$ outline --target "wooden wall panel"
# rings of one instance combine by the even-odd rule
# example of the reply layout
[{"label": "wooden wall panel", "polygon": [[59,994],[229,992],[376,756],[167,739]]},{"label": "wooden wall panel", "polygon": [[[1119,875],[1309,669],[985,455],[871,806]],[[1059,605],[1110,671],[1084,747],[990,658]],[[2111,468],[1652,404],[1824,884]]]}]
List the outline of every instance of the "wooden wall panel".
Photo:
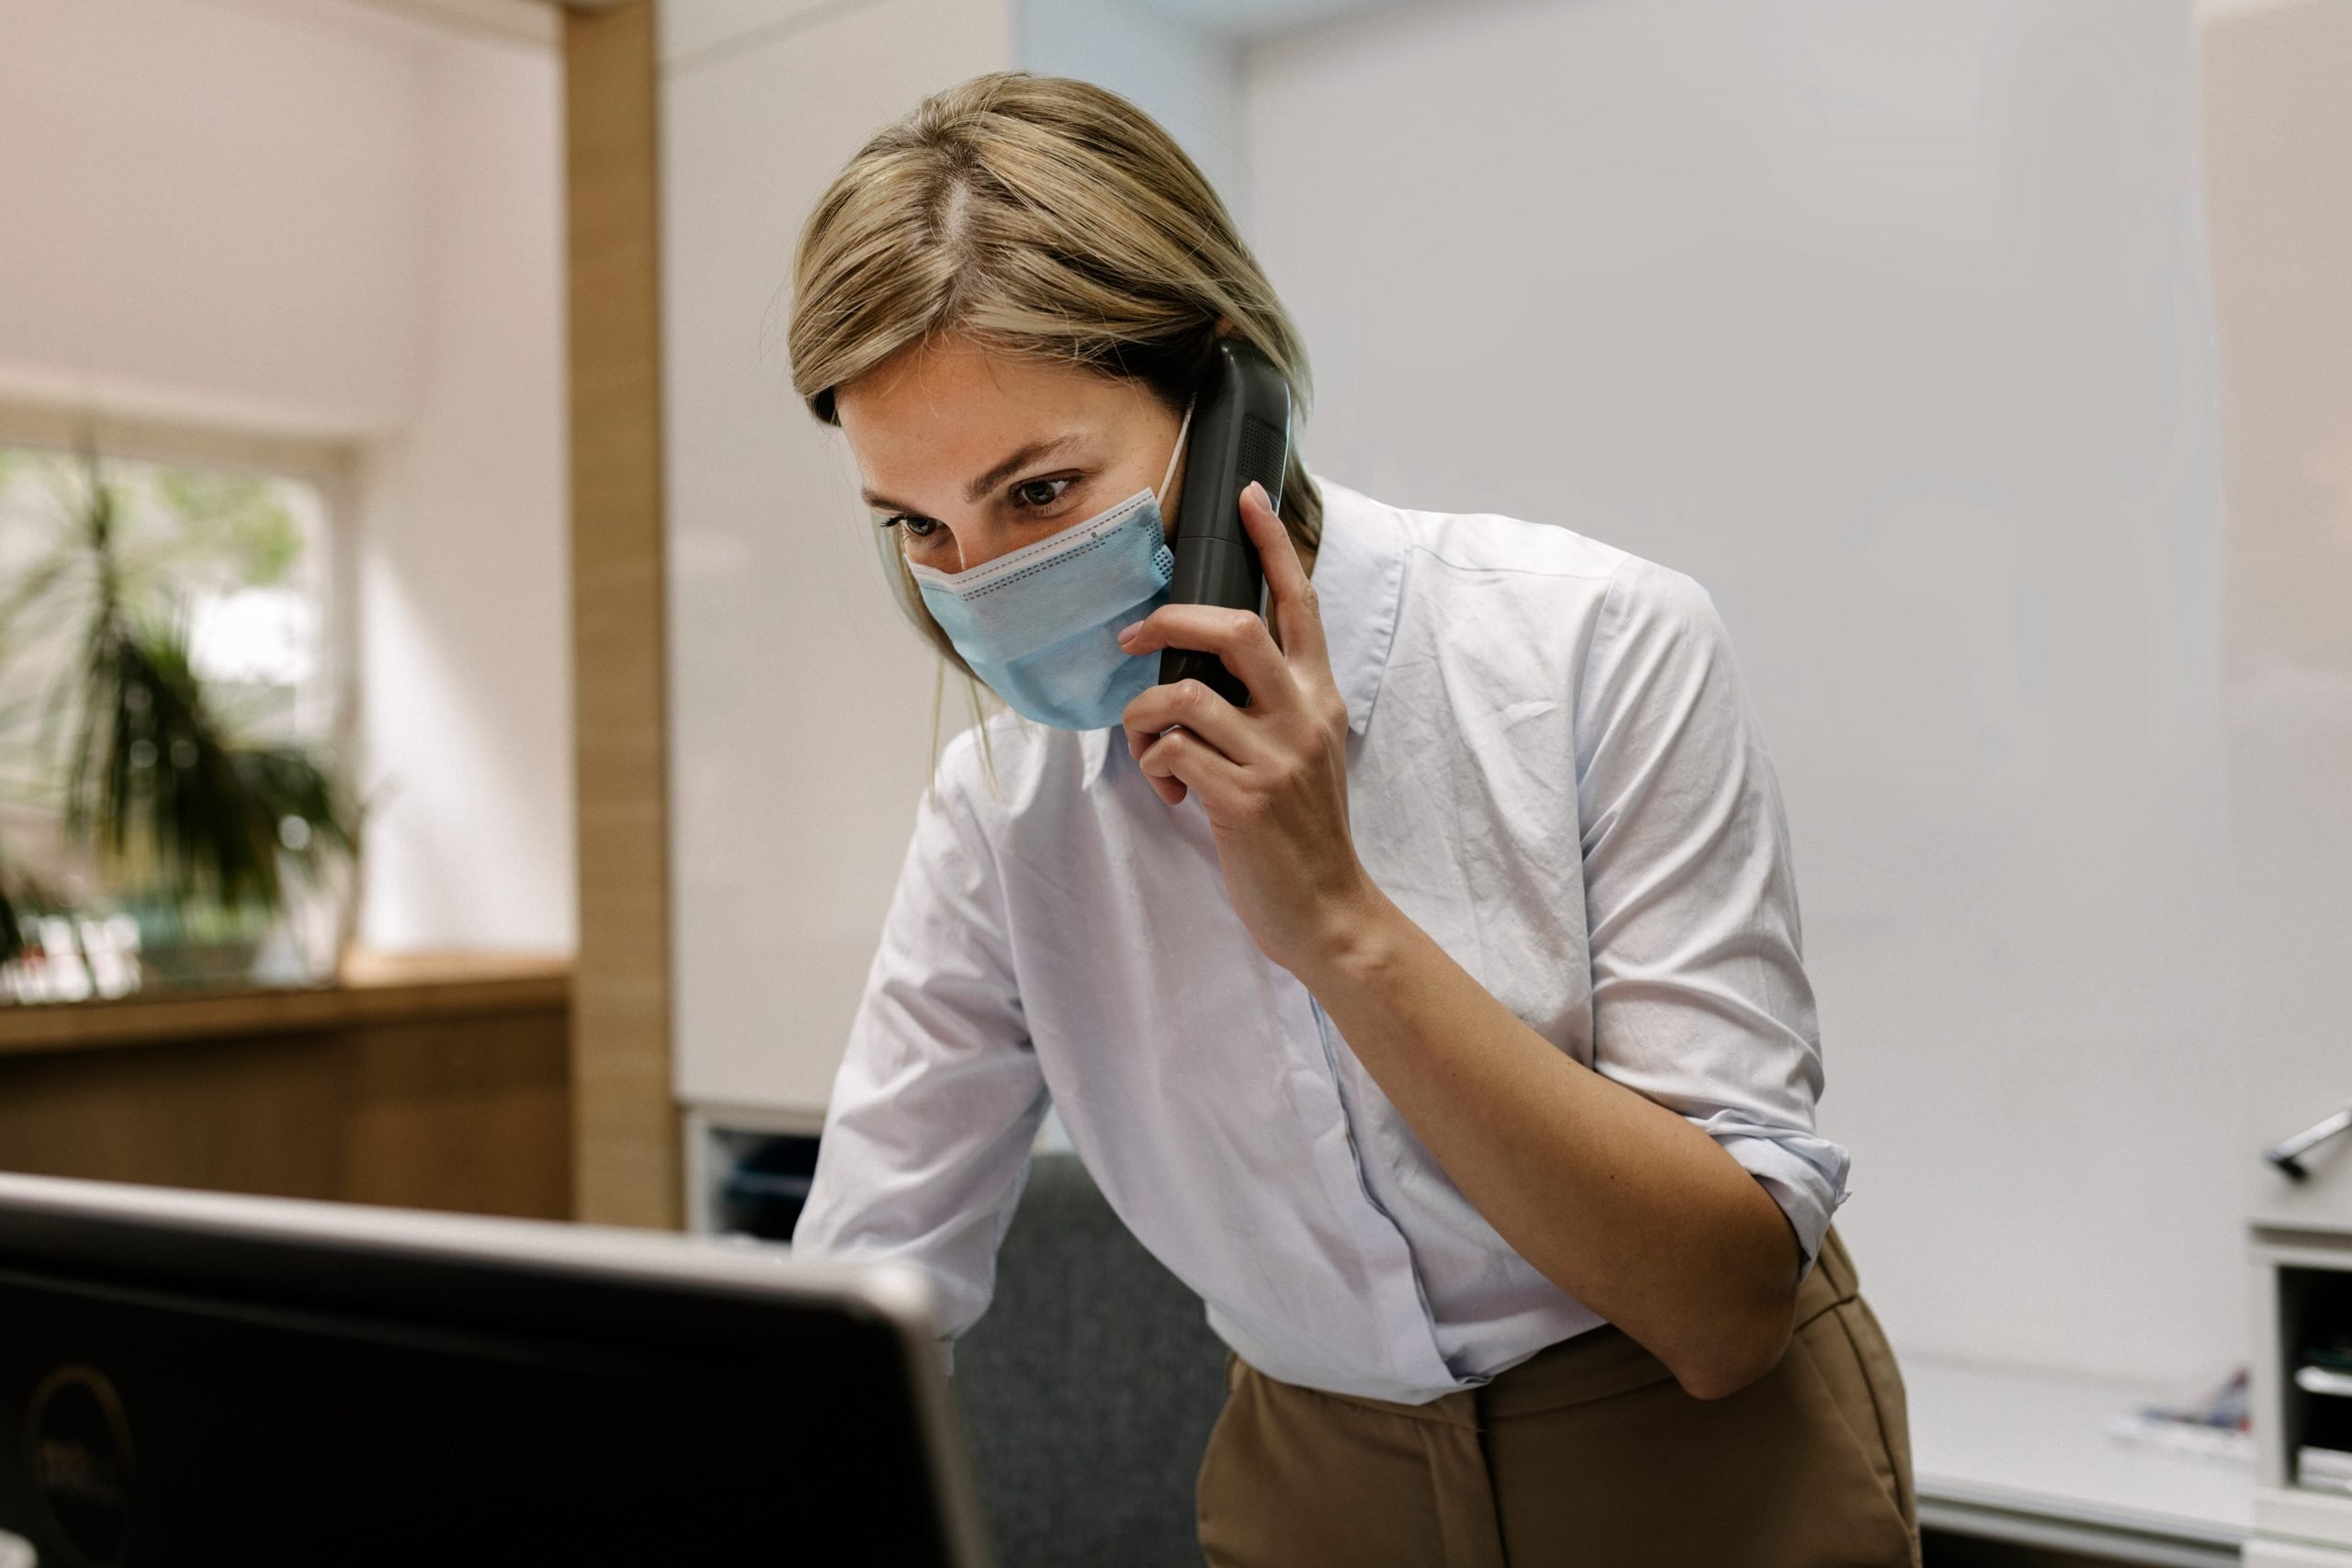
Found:
[{"label": "wooden wall panel", "polygon": [[379,1194],[364,1200],[432,1209],[479,1211],[494,1202],[495,1212],[568,1219],[573,1211],[568,1013],[519,1013],[470,1021],[460,1028],[440,1021],[378,1025],[347,1035],[344,1068],[348,1109],[342,1151],[343,1179],[355,1193]]},{"label": "wooden wall panel", "polygon": [[683,1223],[680,1120],[673,1098],[667,834],[664,596],[658,260],[656,20],[652,0],[638,0],[605,11],[566,14],[574,679],[579,835],[580,921],[571,1053],[577,1216],[600,1223],[675,1227]]},{"label": "wooden wall panel", "polygon": [[0,1170],[220,1190],[560,1220],[572,1211],[567,1079],[568,1011],[558,1006],[212,1039],[0,1054]]}]

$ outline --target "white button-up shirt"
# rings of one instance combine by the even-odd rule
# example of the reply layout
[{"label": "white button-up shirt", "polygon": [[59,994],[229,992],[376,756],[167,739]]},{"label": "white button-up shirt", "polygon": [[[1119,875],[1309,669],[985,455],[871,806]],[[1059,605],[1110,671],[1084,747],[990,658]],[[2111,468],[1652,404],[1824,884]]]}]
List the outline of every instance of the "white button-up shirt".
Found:
[{"label": "white button-up shirt", "polygon": [[[980,1316],[1035,1134],[1050,1102],[1108,1201],[1144,1245],[1205,1300],[1210,1325],[1245,1360],[1290,1383],[1415,1404],[1476,1383],[1603,1320],[1527,1263],[1458,1191],[1301,982],[1261,954],[1229,903],[1199,796],[1170,807],[1155,795],[1117,731],[1050,730],[1004,713],[951,742],[922,808],[834,1089],[797,1248],[922,1264],[942,1288],[951,1333]],[[1808,1269],[1846,1189],[1847,1151],[1814,1133],[1823,1074],[1785,824],[1774,773],[1713,601],[1690,578],[1564,529],[1501,517],[1402,512],[1322,479],[1326,530],[1314,570],[1334,674],[1349,713],[1346,761],[1352,838],[1361,861],[1387,897],[1524,1022],[1566,1055],[1691,1120],[1763,1184],[1792,1222]]]}]

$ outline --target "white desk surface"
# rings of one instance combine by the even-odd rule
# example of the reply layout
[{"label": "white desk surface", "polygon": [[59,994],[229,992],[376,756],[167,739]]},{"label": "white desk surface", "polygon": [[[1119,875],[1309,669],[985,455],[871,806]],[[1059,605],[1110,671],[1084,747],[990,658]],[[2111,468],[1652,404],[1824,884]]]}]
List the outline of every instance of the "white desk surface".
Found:
[{"label": "white desk surface", "polygon": [[1962,1362],[1897,1350],[1906,1391],[1922,1522],[1963,1533],[2064,1549],[2101,1551],[2132,1562],[2186,1565],[2232,1562],[2254,1526],[2252,1466],[2128,1443],[2104,1430],[2108,1418],[2179,1393],[2134,1382]]}]

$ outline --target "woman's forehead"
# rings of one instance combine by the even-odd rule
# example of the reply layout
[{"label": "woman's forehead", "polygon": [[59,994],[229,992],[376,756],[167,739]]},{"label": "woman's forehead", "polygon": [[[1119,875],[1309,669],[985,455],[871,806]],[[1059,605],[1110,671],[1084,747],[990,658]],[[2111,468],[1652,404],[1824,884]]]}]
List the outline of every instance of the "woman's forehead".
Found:
[{"label": "woman's forehead", "polygon": [[1055,362],[989,346],[966,334],[943,334],[911,343],[836,391],[836,403],[845,418],[859,417],[867,424],[968,423],[978,418],[1053,418],[1115,410],[1149,395],[1141,384],[1115,379],[1086,366]]},{"label": "woman's forehead", "polygon": [[944,337],[911,344],[837,390],[838,415],[870,489],[898,494],[897,486],[935,481],[941,475],[982,472],[1023,446],[1069,435],[1081,441],[1113,434],[1156,405],[1141,383],[1114,379],[1088,367],[1054,364],[986,348],[967,337]]}]

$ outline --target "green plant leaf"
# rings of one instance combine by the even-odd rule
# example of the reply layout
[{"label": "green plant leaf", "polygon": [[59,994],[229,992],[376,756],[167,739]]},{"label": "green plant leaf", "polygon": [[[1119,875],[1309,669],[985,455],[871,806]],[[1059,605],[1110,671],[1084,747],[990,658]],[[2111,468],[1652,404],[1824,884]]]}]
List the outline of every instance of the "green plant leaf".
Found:
[{"label": "green plant leaf", "polygon": [[[11,902],[4,876],[0,878],[0,963],[6,963],[20,955],[25,946],[18,916]],[[0,864],[0,872],[5,872],[5,864]]]},{"label": "green plant leaf", "polygon": [[184,525],[172,554],[175,564],[187,565],[191,557],[227,561],[240,582],[264,588],[283,582],[301,558],[306,543],[300,523],[285,504],[277,489],[263,477],[195,469],[165,468],[154,472],[156,496]]},{"label": "green plant leaf", "polygon": [[[185,621],[176,617],[136,629],[119,620],[109,634],[95,638],[68,791],[67,829],[138,880],[150,880],[183,897],[283,907],[282,861],[308,870],[352,847],[347,814],[326,771],[300,747],[243,747],[220,726],[188,662]],[[298,843],[288,843],[285,824],[302,823]]]},{"label": "green plant leaf", "polygon": [[[356,854],[358,814],[329,766],[303,747],[250,742],[191,668],[186,612],[173,595],[181,585],[217,581],[254,587],[281,581],[298,566],[306,542],[301,525],[270,480],[259,477],[107,465],[86,449],[72,461],[44,457],[39,466],[59,504],[60,543],[0,597],[0,656],[38,633],[54,657],[71,637],[78,649],[40,696],[11,701],[0,715],[0,736],[38,769],[51,759],[67,840],[95,852],[116,886],[143,888],[186,910],[279,911],[287,871],[307,877]],[[28,748],[14,743],[28,727],[35,732]]]}]

